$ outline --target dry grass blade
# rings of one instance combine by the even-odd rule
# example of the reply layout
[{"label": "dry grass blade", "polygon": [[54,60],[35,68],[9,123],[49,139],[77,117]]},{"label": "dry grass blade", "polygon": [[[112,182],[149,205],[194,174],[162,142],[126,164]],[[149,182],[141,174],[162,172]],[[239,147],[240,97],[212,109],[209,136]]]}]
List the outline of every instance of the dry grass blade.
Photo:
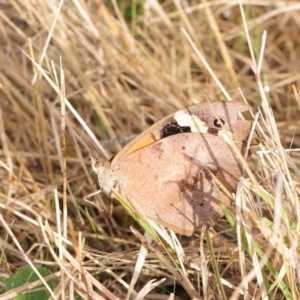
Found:
[{"label": "dry grass blade", "polygon": [[[100,1],[31,1],[9,0],[0,3],[0,151],[1,265],[0,298],[13,298],[19,293],[31,293],[33,289],[47,290],[46,299],[71,299],[77,296],[86,299],[138,299],[185,299],[189,298],[216,299],[300,299],[299,223],[300,219],[299,197],[300,193],[299,49],[300,7],[298,1],[246,1],[242,0],[190,1],[114,1],[105,3]],[[248,163],[237,153],[244,166],[245,174],[234,196],[235,209],[223,208],[226,216],[211,228],[200,230],[191,237],[178,236],[150,221],[137,219],[156,239],[151,245],[139,232],[143,230],[138,222],[134,221],[119,203],[96,193],[85,202],[85,197],[97,190],[91,171],[89,155],[92,151],[90,145],[99,150],[96,155],[109,157],[124,146],[124,141],[130,139],[167,114],[194,103],[225,98],[234,100],[244,98],[253,108],[253,116],[244,114],[245,119],[255,118],[255,129],[261,137],[261,144]],[[26,265],[46,267],[52,274],[44,278],[39,271],[39,281],[22,283],[9,291],[7,282]],[[54,279],[57,286],[50,288],[49,279]]]}]

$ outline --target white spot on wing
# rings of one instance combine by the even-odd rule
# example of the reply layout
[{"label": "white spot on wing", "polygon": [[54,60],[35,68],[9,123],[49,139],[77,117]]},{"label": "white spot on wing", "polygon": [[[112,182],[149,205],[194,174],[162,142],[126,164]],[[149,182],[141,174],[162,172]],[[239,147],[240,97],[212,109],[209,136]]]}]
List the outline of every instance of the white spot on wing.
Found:
[{"label": "white spot on wing", "polygon": [[188,126],[190,127],[192,132],[206,133],[208,129],[207,125],[196,116],[194,115],[192,115],[186,112],[178,111],[174,116],[174,118],[180,126]]}]

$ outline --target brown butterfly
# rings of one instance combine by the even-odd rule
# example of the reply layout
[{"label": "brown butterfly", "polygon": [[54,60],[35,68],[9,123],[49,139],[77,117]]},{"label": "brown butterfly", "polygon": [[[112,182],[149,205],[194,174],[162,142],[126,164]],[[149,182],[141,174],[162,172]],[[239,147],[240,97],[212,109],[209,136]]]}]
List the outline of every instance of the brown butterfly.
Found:
[{"label": "brown butterfly", "polygon": [[[127,145],[114,157],[110,160],[92,158],[92,167],[97,176],[101,188],[107,196],[113,197],[112,188],[116,191],[132,205],[137,212],[148,218],[181,234],[190,235],[198,228],[218,220],[223,214],[219,204],[221,202],[230,207],[232,201],[219,186],[218,181],[231,193],[236,192],[237,184],[243,173],[243,169],[230,143],[234,142],[239,150],[244,154],[253,122],[238,119],[238,113],[251,109],[247,104],[236,101],[219,101],[210,103],[198,104],[180,110],[168,116],[156,123],[133,140]],[[250,145],[256,145],[260,142],[258,135],[254,132]]]}]

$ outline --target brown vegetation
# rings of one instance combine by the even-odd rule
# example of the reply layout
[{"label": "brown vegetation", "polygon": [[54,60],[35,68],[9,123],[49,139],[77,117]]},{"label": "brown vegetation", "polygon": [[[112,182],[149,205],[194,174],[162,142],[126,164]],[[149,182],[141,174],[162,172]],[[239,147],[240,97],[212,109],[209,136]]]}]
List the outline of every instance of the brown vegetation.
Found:
[{"label": "brown vegetation", "polygon": [[[65,1],[60,10],[58,1],[7,1],[0,3],[0,150],[1,274],[5,277],[11,276],[22,266],[28,264],[48,266],[58,279],[59,284],[54,293],[59,298],[71,299],[73,288],[83,299],[125,299],[134,274],[138,277],[130,297],[144,298],[138,294],[145,285],[146,299],[173,299],[199,298],[208,299],[261,299],[266,296],[278,299],[299,299],[300,270],[299,265],[299,150],[300,146],[299,91],[300,4],[296,1],[252,1],[239,8],[239,1],[171,1],[167,2],[145,1],[135,2]],[[112,154],[116,153],[131,136],[139,133],[167,114],[185,106],[208,99],[226,99],[239,99],[246,98],[253,108],[254,115],[261,108],[257,128],[263,142],[249,164],[251,171],[242,182],[237,195],[237,207],[231,224],[225,217],[210,231],[203,231],[189,238],[179,237],[181,246],[171,247],[155,242],[151,244],[143,240],[141,227],[129,217],[117,201],[112,202],[99,194],[84,200],[87,195],[96,191],[89,160],[90,144],[101,155],[95,140],[87,133],[70,108],[77,112],[104,147]],[[181,28],[185,30],[229,95],[224,94],[194,50]],[[26,285],[7,294],[7,299],[32,288]],[[249,34],[255,60],[251,58],[245,33]],[[148,251],[144,258],[139,252],[143,244]],[[254,65],[254,60],[258,65],[260,54],[263,58],[261,68]],[[151,280],[163,280],[153,289]],[[139,256],[141,272],[134,268]],[[265,30],[268,34],[264,47],[262,37]],[[33,62],[37,62],[46,72],[41,71]],[[64,113],[64,96],[68,99]],[[241,14],[245,13],[246,27]],[[132,234],[130,227],[136,228]]]}]

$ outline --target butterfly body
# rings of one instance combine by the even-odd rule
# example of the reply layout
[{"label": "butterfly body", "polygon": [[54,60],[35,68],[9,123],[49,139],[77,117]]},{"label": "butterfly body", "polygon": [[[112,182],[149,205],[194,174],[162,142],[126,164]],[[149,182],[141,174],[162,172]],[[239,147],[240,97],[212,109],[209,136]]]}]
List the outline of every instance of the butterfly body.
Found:
[{"label": "butterfly body", "polygon": [[[199,227],[217,220],[222,216],[222,211],[219,205],[220,202],[230,207],[231,200],[218,185],[217,180],[231,193],[235,192],[239,180],[243,173],[241,164],[229,141],[233,141],[241,152],[245,150],[251,127],[251,122],[238,119],[238,112],[250,109],[246,104],[235,101],[231,102],[215,102],[211,104],[201,104],[184,109],[167,117],[155,124],[127,145],[110,161],[101,159],[93,160],[93,168],[98,176],[99,183],[105,194],[111,197],[113,189],[130,202],[137,212],[181,234],[190,235]],[[254,136],[252,141],[257,143],[258,137]]]}]

